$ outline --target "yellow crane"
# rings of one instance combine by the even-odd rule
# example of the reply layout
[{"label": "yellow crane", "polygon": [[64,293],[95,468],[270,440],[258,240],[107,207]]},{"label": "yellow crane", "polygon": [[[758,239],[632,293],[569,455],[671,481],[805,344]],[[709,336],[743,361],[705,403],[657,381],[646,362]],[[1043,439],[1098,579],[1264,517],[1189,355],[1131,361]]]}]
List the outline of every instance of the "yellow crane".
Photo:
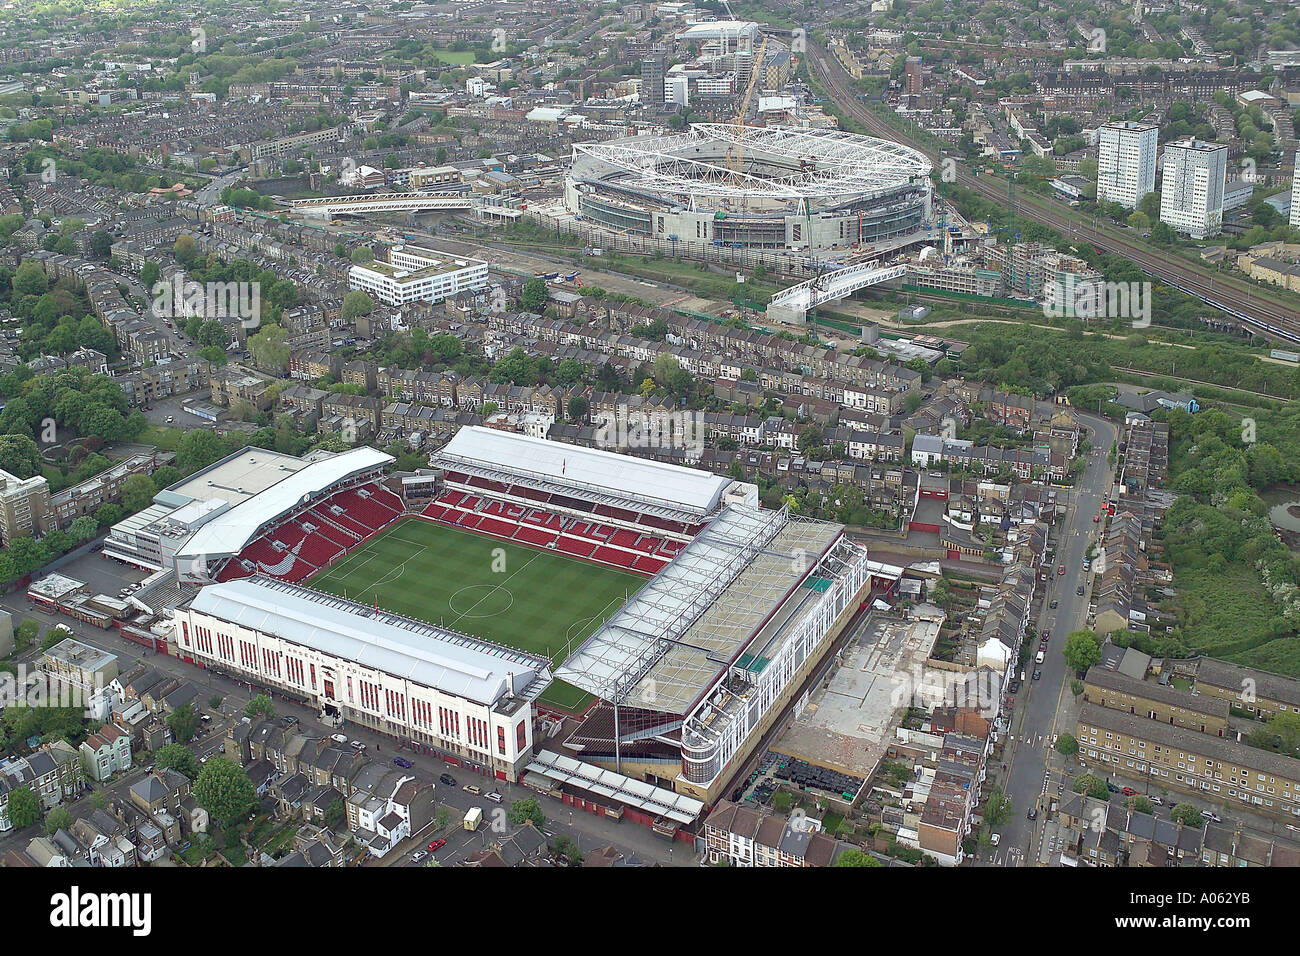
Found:
[{"label": "yellow crane", "polygon": [[[751,75],[734,121],[735,126],[744,126],[752,96],[763,65],[765,52],[768,42],[768,38],[765,34],[757,54],[753,59],[751,65]],[[734,172],[739,172],[743,158],[743,133],[738,136],[737,148],[731,152],[731,167]]]}]

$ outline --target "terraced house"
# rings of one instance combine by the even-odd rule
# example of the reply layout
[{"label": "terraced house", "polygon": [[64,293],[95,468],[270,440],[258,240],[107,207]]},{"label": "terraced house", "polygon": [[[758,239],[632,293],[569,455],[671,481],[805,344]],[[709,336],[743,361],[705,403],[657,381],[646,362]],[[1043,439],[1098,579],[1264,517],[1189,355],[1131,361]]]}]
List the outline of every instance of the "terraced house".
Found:
[{"label": "terraced house", "polygon": [[1222,737],[1227,733],[1229,706],[1224,699],[1196,694],[1173,687],[1140,680],[1100,666],[1090,668],[1085,678],[1083,698],[1086,702],[1190,730]]},{"label": "terraced house", "polygon": [[1244,806],[1257,812],[1300,817],[1300,760],[1093,704],[1088,702],[1081,706],[1076,729],[1081,758],[1090,764],[1099,763],[1103,770],[1113,765],[1130,775],[1149,775],[1154,784],[1176,790],[1200,793],[1213,799]]}]

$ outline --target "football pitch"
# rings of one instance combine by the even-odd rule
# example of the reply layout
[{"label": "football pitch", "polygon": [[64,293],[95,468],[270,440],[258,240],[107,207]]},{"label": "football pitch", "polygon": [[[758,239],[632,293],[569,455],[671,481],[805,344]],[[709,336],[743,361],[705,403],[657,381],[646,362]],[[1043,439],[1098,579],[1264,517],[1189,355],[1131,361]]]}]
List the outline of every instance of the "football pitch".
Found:
[{"label": "football pitch", "polygon": [[[641,576],[415,518],[406,518],[376,536],[306,582],[310,587],[388,610],[542,656],[558,663],[645,583]],[[586,706],[591,696],[563,681],[555,681],[541,697],[541,701],[573,712]]]}]

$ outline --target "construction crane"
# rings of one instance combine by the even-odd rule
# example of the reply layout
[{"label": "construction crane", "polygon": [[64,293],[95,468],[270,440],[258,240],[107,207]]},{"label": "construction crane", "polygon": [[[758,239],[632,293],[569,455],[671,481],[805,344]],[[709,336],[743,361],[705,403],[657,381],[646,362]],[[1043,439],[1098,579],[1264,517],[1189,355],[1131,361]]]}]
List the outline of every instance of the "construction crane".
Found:
[{"label": "construction crane", "polygon": [[[768,36],[764,35],[761,45],[751,64],[751,74],[736,116],[733,122],[738,127],[744,126],[747,117],[749,105],[760,74],[768,41]],[[729,154],[730,164],[733,172],[739,173],[743,162],[743,132],[738,137],[737,147]]]}]

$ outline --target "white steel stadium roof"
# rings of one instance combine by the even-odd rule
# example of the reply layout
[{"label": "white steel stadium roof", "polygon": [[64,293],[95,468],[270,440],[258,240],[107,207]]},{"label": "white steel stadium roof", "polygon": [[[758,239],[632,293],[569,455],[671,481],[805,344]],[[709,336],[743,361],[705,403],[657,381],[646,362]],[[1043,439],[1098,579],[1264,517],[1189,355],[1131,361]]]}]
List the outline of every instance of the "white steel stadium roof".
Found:
[{"label": "white steel stadium roof", "polygon": [[573,177],[608,178],[625,186],[664,196],[780,200],[816,199],[839,204],[855,198],[880,195],[930,175],[931,163],[921,152],[889,141],[840,131],[702,123],[676,134],[628,137],[604,142],[574,144]]},{"label": "white steel stadium roof", "polygon": [[179,558],[202,556],[222,557],[238,553],[268,521],[304,503],[313,496],[348,477],[393,462],[392,456],[373,448],[363,446],[305,466],[251,498],[239,503],[201,526],[177,552]]},{"label": "white steel stadium roof", "polygon": [[769,510],[731,504],[719,516],[556,669],[556,676],[601,698],[664,713],[683,714],[750,641],[773,612],[845,530],[840,524],[791,516],[787,509]]},{"label": "white steel stadium roof", "polygon": [[520,695],[540,677],[549,683],[549,670],[544,660],[442,628],[352,602],[260,576],[206,586],[191,600],[190,609],[269,635],[491,707],[511,690]]},{"label": "white steel stadium roof", "polygon": [[687,511],[703,516],[716,508],[731,479],[700,470],[478,426],[468,426],[460,429],[435,458],[442,466],[454,466],[457,462],[478,463],[507,474],[514,474],[570,488],[576,492],[595,491],[622,496],[674,512]]}]

